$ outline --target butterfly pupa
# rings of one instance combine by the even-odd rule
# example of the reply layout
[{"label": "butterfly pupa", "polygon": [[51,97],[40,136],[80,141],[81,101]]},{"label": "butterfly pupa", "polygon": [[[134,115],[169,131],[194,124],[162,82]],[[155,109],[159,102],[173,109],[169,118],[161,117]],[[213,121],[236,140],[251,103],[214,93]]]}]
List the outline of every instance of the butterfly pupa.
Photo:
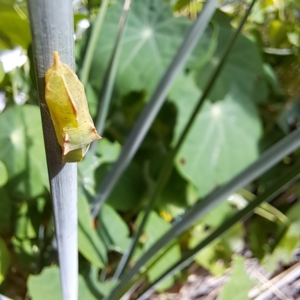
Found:
[{"label": "butterfly pupa", "polygon": [[92,141],[101,139],[97,132],[89,112],[86,96],[84,91],[84,87],[72,69],[67,65],[61,62],[58,52],[54,52],[54,65],[48,69],[45,76],[46,85],[45,92],[45,100],[48,107],[55,131],[58,142],[62,149],[62,162],[78,162],[82,160],[88,150],[88,149]]}]

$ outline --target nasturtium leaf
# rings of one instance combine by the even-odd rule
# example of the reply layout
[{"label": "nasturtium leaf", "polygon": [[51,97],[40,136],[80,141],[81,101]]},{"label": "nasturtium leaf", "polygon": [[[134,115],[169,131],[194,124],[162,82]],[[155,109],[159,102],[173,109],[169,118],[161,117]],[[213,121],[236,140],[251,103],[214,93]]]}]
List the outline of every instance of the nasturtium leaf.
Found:
[{"label": "nasturtium leaf", "polygon": [[229,280],[225,285],[218,297],[217,300],[235,300],[248,299],[248,293],[254,284],[254,282],[250,279],[248,274],[246,272],[244,267],[244,263],[245,259],[243,257],[236,255],[233,259],[233,267],[232,274]]},{"label": "nasturtium leaf", "polygon": [[101,210],[99,214],[99,221],[97,230],[99,235],[104,240],[105,238],[108,248],[113,250],[124,253],[129,246],[130,241],[129,238],[130,233],[127,225],[123,219],[120,216],[112,207],[108,205],[104,205]]},{"label": "nasturtium leaf", "polygon": [[[153,90],[174,56],[183,39],[185,33],[192,22],[184,17],[174,17],[170,4],[160,0],[132,1],[130,13],[124,34],[117,75],[116,80],[116,89],[119,94],[124,94],[134,90],[137,91],[144,90],[148,92],[148,96]],[[123,4],[121,0],[118,4],[110,7],[107,11],[105,21],[102,28],[92,66],[90,79],[93,86],[98,87],[101,83],[114,46],[117,32],[117,28]],[[198,63],[206,59],[209,52],[211,33],[211,28],[203,37],[195,53]]]},{"label": "nasturtium leaf", "polygon": [[95,188],[96,184],[95,179],[95,171],[101,164],[114,162],[117,158],[120,152],[121,148],[120,144],[117,142],[112,143],[108,139],[104,138],[97,146],[97,155],[87,155],[83,161],[78,165],[79,175],[79,179],[82,183],[85,189],[90,195],[94,196],[96,193]]},{"label": "nasturtium leaf", "polygon": [[[263,62],[259,50],[256,45],[240,33],[233,47],[221,73],[218,77],[209,97],[213,102],[221,99],[230,92],[233,84],[237,85],[242,93],[249,98],[258,102],[263,102],[266,100],[267,92],[267,87],[264,78]],[[220,60],[224,52],[226,46],[235,29],[230,25],[230,18],[221,12],[217,11],[213,19],[213,23],[219,28],[218,41],[217,40],[218,45],[215,52],[204,67],[200,68],[196,66],[194,76],[201,90],[204,88]]]},{"label": "nasturtium leaf", "polygon": [[45,94],[45,99],[48,106],[58,142],[62,149],[62,162],[76,162],[81,161],[89,148],[91,142],[95,140],[101,139],[97,132],[89,112],[87,101],[84,90],[84,87],[73,70],[67,65],[61,62],[58,52],[54,52],[54,61],[53,66],[48,69],[45,76],[46,85]]},{"label": "nasturtium leaf", "polygon": [[121,148],[120,144],[117,142],[111,142],[107,139],[103,138],[105,139],[101,140],[101,143],[98,143],[97,148],[97,153],[100,157],[100,163],[113,163],[117,159],[119,154],[120,154]]},{"label": "nasturtium leaf", "polygon": [[[38,275],[30,275],[28,279],[28,292],[32,300],[37,300],[41,299],[46,300],[62,300],[61,284],[60,279],[60,273],[58,267],[47,267]],[[93,295],[85,281],[81,275],[79,275],[78,290],[78,299],[91,300],[96,300],[96,297]]]},{"label": "nasturtium leaf", "polygon": [[78,201],[78,245],[80,253],[89,261],[93,264],[101,268],[105,265],[107,259],[106,256],[106,251],[105,246],[103,242],[97,233],[93,225],[93,221],[90,215],[88,203],[85,197],[81,194],[79,194]]},{"label": "nasturtium leaf", "polygon": [[48,187],[48,178],[43,138],[42,132],[40,112],[38,106],[28,105],[16,106],[7,108],[0,116],[0,143],[2,146],[0,150],[0,159],[6,166],[9,178],[8,185],[12,188],[8,188],[14,196],[18,198],[29,199],[35,197],[43,192],[45,186]]},{"label": "nasturtium leaf", "polygon": [[[258,143],[261,133],[261,126],[259,116],[253,103],[242,93],[235,87],[224,99],[214,103],[207,101],[200,112],[176,157],[175,163],[180,173],[197,187],[199,195],[202,196],[206,194],[214,188],[225,183],[240,171],[256,159],[259,153],[258,148]],[[181,87],[173,89],[171,96],[178,108],[179,113],[178,120],[175,131],[175,137],[174,142],[176,142],[192,111],[198,100],[200,94],[195,86],[186,78],[184,89]]]}]

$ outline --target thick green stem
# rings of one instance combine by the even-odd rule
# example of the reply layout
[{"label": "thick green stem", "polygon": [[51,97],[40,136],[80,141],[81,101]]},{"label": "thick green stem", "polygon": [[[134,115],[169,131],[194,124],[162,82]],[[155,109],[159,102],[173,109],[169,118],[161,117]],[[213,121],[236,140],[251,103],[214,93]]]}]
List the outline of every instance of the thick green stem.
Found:
[{"label": "thick green stem", "polygon": [[39,100],[41,108],[41,112],[45,146],[52,199],[54,211],[56,235],[61,276],[63,300],[77,300],[78,274],[77,209],[77,163],[61,164],[61,149],[58,143],[50,116],[45,103],[45,74],[47,70],[53,63],[53,55],[54,51],[58,51],[63,62],[74,68],[73,12],[71,0],[62,1],[58,0],[27,0],[28,6],[31,29],[34,60]]}]

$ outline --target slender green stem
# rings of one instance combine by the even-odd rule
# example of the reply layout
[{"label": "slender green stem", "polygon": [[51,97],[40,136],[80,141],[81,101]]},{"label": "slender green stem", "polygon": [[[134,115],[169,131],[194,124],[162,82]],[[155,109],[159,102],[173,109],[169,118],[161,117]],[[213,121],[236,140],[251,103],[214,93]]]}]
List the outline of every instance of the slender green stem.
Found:
[{"label": "slender green stem", "polygon": [[247,19],[256,0],[253,0],[249,8],[245,14],[238,28],[235,32],[225,49],[224,53],[221,59],[219,64],[216,68],[214,72],[208,82],[198,102],[191,115],[188,122],[180,136],[178,141],[174,148],[170,153],[167,158],[160,173],[159,177],[158,182],[155,187],[147,206],[141,223],[137,231],[134,236],[133,240],[128,250],[123,256],[115,273],[114,278],[117,279],[122,275],[130,260],[133,254],[139,238],[143,231],[148,219],[150,213],[157,199],[162,192],[169,178],[172,171],[174,159],[185,139],[188,133],[197,117],[200,110],[204,102],[212,88],[227,59],[230,52],[243,26]]},{"label": "slender green stem", "polygon": [[[262,203],[259,208],[256,208],[255,213],[259,214],[263,217],[265,217],[270,220],[274,222],[274,218],[281,221],[283,224],[288,225],[290,224],[290,222],[288,218],[280,211],[269,203]],[[248,201],[251,201],[256,198],[254,194],[245,189],[241,189],[240,192]],[[267,216],[270,215],[274,216],[270,218]],[[268,215],[264,215],[267,212]],[[258,213],[258,209],[260,209],[259,211]]]},{"label": "slender green stem", "polygon": [[[101,91],[99,95],[99,106],[97,115],[96,126],[98,134],[102,135],[104,130],[105,122],[107,118],[110,102],[114,84],[117,71],[122,42],[122,39],[130,6],[131,0],[125,0],[122,13],[120,19],[118,28],[118,32],[115,44],[107,69],[103,82]],[[99,141],[95,141],[91,146],[89,153],[94,155]]]},{"label": "slender green stem", "polygon": [[277,196],[284,190],[293,183],[300,179],[300,163],[296,164],[298,165],[293,166],[291,170],[286,174],[282,176],[278,179],[274,183],[268,190],[251,202],[244,208],[225,221],[207,237],[192,249],[185,253],[180,260],[173,265],[153,282],[145,289],[141,292],[138,298],[140,300],[148,299],[149,294],[154,288],[156,286],[166,278],[179,271],[190,264],[196,254],[213,241],[220,237],[233,226],[238,222],[246,218],[250,217],[254,210],[260,205],[264,202],[269,202]]},{"label": "slender green stem", "polygon": [[98,14],[95,21],[95,24],[93,25],[91,34],[87,47],[83,62],[82,68],[80,74],[80,78],[84,86],[87,84],[91,66],[97,44],[98,38],[100,34],[102,26],[106,12],[108,3],[108,0],[102,0],[101,3]]},{"label": "slender green stem", "polygon": [[27,0],[31,28],[33,52],[34,61],[40,106],[43,106],[41,113],[48,169],[55,222],[55,227],[58,250],[62,288],[63,300],[77,300],[78,274],[78,253],[77,230],[77,163],[61,164],[61,149],[57,141],[53,125],[45,104],[45,74],[47,70],[53,63],[53,55],[54,51],[58,51],[62,61],[74,69],[74,49],[73,12],[71,0],[62,1],[58,0]]},{"label": "slender green stem", "polygon": [[290,225],[290,222],[288,218],[279,210],[275,207],[271,205],[268,203],[263,203],[261,206],[261,208],[274,216],[274,217],[285,225],[287,226]]},{"label": "slender green stem", "polygon": [[131,269],[122,277],[120,282],[113,291],[108,299],[111,300],[118,299],[120,292],[123,288],[140,269],[143,266],[167,244],[174,238],[180,235],[185,230],[201,217],[217,205],[229,197],[232,193],[248,184],[268,170],[282,159],[300,146],[300,129],[293,132],[278,142],[262,154],[257,160],[244,170],[233,178],[232,180],[223,186],[209,194],[208,196],[200,200],[194,205],[181,217],[179,217],[170,230],[166,233],[144,254],[141,257]]}]

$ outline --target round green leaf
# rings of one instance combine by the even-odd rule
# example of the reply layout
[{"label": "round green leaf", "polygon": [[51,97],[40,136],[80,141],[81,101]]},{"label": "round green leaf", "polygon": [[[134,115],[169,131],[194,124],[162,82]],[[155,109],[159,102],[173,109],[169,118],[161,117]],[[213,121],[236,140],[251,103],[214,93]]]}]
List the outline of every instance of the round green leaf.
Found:
[{"label": "round green leaf", "polygon": [[99,219],[98,217],[99,223],[97,229],[97,231],[102,240],[106,242],[108,248],[124,253],[128,249],[130,241],[129,238],[130,233],[127,225],[117,212],[113,208],[108,205],[104,205],[101,210],[99,214]]},{"label": "round green leaf", "polygon": [[[252,99],[254,99],[259,102],[264,102],[267,95],[267,87],[263,78],[264,76],[263,63],[258,49],[256,45],[244,36],[240,35],[237,39],[224,66],[224,67],[215,83],[214,87],[209,96],[211,100],[216,101],[223,99],[225,95],[229,93],[233,84],[239,87],[242,93]],[[228,43],[235,30],[230,24],[230,18],[226,15],[220,12],[217,12],[213,19],[214,24],[219,28],[219,32],[216,51],[203,68],[196,68],[195,75],[197,83],[201,90],[206,86],[208,79],[212,74],[224,53],[225,47]]]},{"label": "round green leaf", "polygon": [[[57,267],[48,267],[43,269],[42,273],[38,275],[30,275],[28,279],[28,288],[29,294],[33,300],[41,300],[39,299],[48,300],[61,300],[62,296],[60,279],[59,268]],[[96,298],[89,289],[83,278],[79,274],[78,299],[91,300],[96,300]]]},{"label": "round green leaf", "polygon": [[[135,91],[144,90],[150,93],[153,89],[171,61],[182,41],[185,33],[191,22],[187,18],[179,17],[174,17],[170,4],[160,0],[148,0],[144,1],[132,1],[131,9],[123,39],[118,71],[116,81],[116,89],[122,94],[135,90]],[[91,82],[96,88],[101,83],[114,46],[117,32],[117,28],[123,4],[119,2],[119,4],[113,6],[108,9],[99,40],[91,71]],[[204,37],[201,41],[201,47],[196,51],[197,63],[207,58],[206,52],[209,38]]]},{"label": "round green leaf", "polygon": [[28,105],[22,106],[14,106],[7,109],[0,115],[0,126],[1,130],[0,137],[0,144],[3,145],[0,150],[0,159],[5,163],[9,177],[9,181],[10,189],[15,197],[28,199],[34,197],[43,192],[44,188],[48,181],[47,170],[44,147],[42,132],[40,113],[37,106]]},{"label": "round green leaf", "polygon": [[[176,158],[176,165],[181,174],[188,180],[192,182],[197,188],[200,196],[204,195],[214,188],[226,182],[258,157],[258,143],[261,133],[261,126],[259,117],[255,107],[248,99],[236,89],[226,96],[224,100],[213,103],[207,101],[196,119],[187,137]],[[186,86],[186,95],[174,92],[173,96],[178,107],[179,117],[175,134],[175,140],[177,140],[181,132],[183,127],[190,116],[192,110],[197,101],[197,89],[191,84]],[[189,102],[184,100],[189,98]]]}]

